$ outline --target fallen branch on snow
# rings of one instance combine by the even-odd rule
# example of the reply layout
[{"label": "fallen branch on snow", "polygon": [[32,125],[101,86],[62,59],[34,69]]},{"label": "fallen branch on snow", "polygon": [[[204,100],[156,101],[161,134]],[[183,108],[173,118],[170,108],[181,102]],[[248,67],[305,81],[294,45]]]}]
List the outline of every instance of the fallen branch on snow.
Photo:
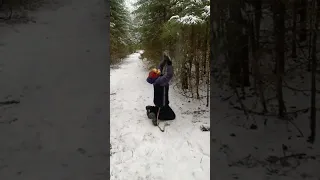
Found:
[{"label": "fallen branch on snow", "polygon": [[15,122],[19,120],[16,118],[11,119],[13,120],[4,121],[0,121],[0,124],[13,124],[11,123]]},{"label": "fallen branch on snow", "polygon": [[0,102],[0,106],[3,105],[9,105],[14,104],[18,104],[21,102],[17,100],[12,100],[10,101],[4,101]]},{"label": "fallen branch on snow", "polygon": [[200,127],[201,131],[210,131],[210,126],[201,125]]},{"label": "fallen branch on snow", "polygon": [[[305,113],[308,112],[309,108],[305,108],[305,109],[298,110],[290,112],[286,112],[286,118],[287,116],[286,120],[292,124],[299,132],[302,138],[303,136],[304,138],[304,135],[300,129],[292,120],[293,119],[288,116],[288,115],[293,113],[298,114],[296,113],[301,112]],[[246,113],[249,113],[258,115],[267,116],[279,116],[275,113],[271,113],[261,112],[256,112],[249,109],[245,109]],[[232,107],[235,108],[235,109],[243,111],[244,110],[240,107],[234,106]],[[247,116],[248,118],[248,115],[246,114]],[[296,114],[295,116],[297,116]],[[265,123],[266,125],[266,122]]]},{"label": "fallen branch on snow", "polygon": [[274,164],[278,162],[278,161],[282,162],[285,161],[290,158],[297,158],[301,159],[307,155],[304,153],[297,153],[299,154],[294,154],[281,157],[275,156],[269,156],[266,158],[266,162],[267,161],[272,164]]}]

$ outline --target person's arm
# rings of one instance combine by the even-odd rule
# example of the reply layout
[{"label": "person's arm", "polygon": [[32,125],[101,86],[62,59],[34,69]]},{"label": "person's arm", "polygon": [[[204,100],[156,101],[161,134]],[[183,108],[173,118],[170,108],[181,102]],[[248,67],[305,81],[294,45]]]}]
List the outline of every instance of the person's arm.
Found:
[{"label": "person's arm", "polygon": [[161,72],[162,72],[164,65],[165,67],[166,61],[164,59],[159,63],[158,68]]},{"label": "person's arm", "polygon": [[170,59],[167,55],[164,55],[162,60],[158,66],[158,68],[162,73],[163,68],[166,64],[170,66],[172,65],[172,63]]},{"label": "person's arm", "polygon": [[158,78],[157,79],[153,84],[155,85],[159,85],[169,83],[170,79],[171,80],[173,76],[173,67],[171,65],[167,65],[166,72],[163,76],[161,76]]},{"label": "person's arm", "polygon": [[145,80],[150,84],[153,84],[154,83],[154,79],[153,79],[149,77]]},{"label": "person's arm", "polygon": [[165,58],[163,56],[162,59],[158,66],[158,70],[159,68],[162,73],[163,68],[166,64],[167,63]]}]

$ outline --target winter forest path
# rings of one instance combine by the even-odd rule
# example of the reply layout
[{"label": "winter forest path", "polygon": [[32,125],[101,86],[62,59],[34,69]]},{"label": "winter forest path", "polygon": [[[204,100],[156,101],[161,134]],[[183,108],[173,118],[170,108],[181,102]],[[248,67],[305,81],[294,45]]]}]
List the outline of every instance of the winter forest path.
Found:
[{"label": "winter forest path", "polygon": [[[111,106],[110,113],[110,128],[111,130],[110,139],[112,147],[111,152],[111,180],[141,179],[174,180],[210,180],[210,132],[201,132],[199,125],[205,123],[209,123],[209,113],[195,116],[192,112],[205,107],[198,102],[193,102],[189,103],[171,88],[169,94],[170,105],[178,117],[173,121],[169,121],[170,126],[167,126],[165,132],[161,132],[158,128],[152,125],[151,121],[146,117],[145,105],[153,105],[153,87],[146,82],[147,71],[145,65],[141,59],[139,53],[134,53],[126,58],[122,64],[116,69],[112,69],[110,73],[110,102]],[[164,122],[161,122],[159,126],[163,126]]]}]

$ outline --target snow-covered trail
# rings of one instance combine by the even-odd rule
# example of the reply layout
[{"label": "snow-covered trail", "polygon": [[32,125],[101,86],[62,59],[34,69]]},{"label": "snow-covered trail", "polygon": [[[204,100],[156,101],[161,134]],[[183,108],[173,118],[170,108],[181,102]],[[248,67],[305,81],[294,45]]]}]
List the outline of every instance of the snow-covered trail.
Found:
[{"label": "snow-covered trail", "polygon": [[0,101],[7,99],[19,99],[22,103],[12,106],[0,106],[0,180],[101,180],[108,179],[108,140],[107,131],[109,114],[108,59],[107,33],[108,21],[105,17],[105,7],[104,0],[59,0],[61,7],[52,11],[50,7],[34,12],[36,23],[26,24],[17,24],[12,26],[0,24]]},{"label": "snow-covered trail", "polygon": [[[138,180],[142,179],[173,180],[210,180],[210,133],[200,131],[200,124],[205,123],[209,123],[209,113],[196,116],[187,112],[193,112],[199,108],[204,109],[205,107],[198,102],[193,102],[189,103],[181,97],[171,88],[169,100],[171,105],[177,116],[176,121],[171,121],[165,132],[161,132],[157,127],[153,126],[151,122],[146,116],[145,105],[153,105],[153,87],[146,82],[147,71],[143,62],[139,57],[140,53],[135,53],[127,57],[118,69],[112,69],[110,73],[110,89],[111,93],[110,100],[111,107],[110,112],[110,128],[111,130],[110,139],[112,147],[111,166],[110,172],[112,180],[124,180],[133,179]],[[162,121],[161,125],[165,124]]]}]

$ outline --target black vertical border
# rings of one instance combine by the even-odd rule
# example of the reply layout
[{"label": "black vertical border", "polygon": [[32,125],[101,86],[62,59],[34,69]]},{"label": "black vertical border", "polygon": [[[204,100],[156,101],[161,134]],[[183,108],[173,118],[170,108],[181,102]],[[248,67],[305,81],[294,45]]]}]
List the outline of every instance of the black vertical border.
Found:
[{"label": "black vertical border", "polygon": [[110,0],[104,0],[106,1],[107,11],[106,17],[107,23],[107,36],[106,34],[107,47],[106,51],[107,55],[107,60],[106,58],[107,64],[107,68],[106,66],[108,76],[107,81],[108,92],[104,92],[107,93],[108,93],[108,99],[106,99],[108,107],[106,107],[107,111],[107,120],[106,118],[107,123],[106,127],[107,135],[106,139],[107,147],[107,155],[106,153],[108,164],[107,171],[106,175],[107,179],[110,179],[110,60],[111,62],[110,57]]},{"label": "black vertical border", "polygon": [[[214,101],[213,96],[213,90],[212,92],[214,82],[213,79],[213,60],[214,62],[213,47],[214,38],[213,31],[213,17],[212,15],[214,3],[215,3],[214,0],[210,0],[210,24],[209,22],[210,28],[210,52],[209,56],[210,60],[209,62],[210,72],[210,126],[214,125],[213,124],[213,106],[212,106]],[[213,160],[210,156],[210,180],[214,180],[213,170],[212,172],[211,168],[215,168],[213,166]],[[212,140],[213,138],[213,133],[211,129],[210,131],[210,154],[212,154],[213,146]]]}]

